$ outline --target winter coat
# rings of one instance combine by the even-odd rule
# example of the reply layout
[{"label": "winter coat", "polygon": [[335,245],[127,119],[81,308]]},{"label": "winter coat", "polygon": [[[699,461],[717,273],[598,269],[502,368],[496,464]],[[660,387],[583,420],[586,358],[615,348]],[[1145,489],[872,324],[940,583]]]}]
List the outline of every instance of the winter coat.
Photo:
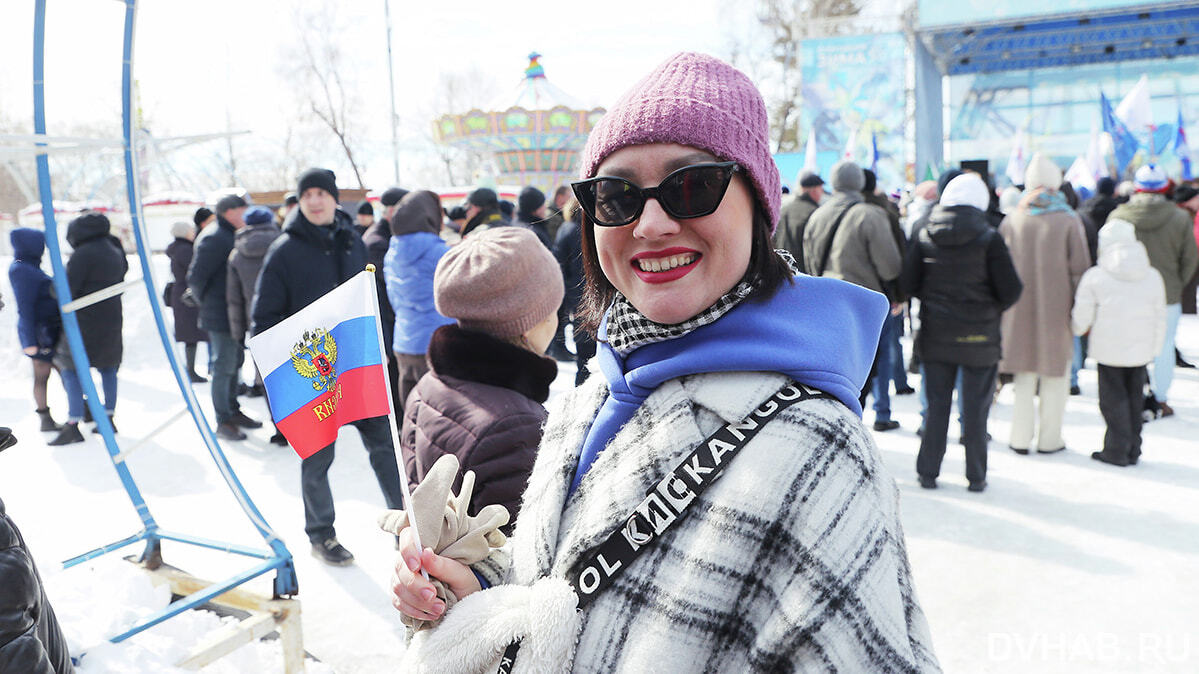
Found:
[{"label": "winter coat", "polygon": [[801,195],[787,203],[782,209],[779,222],[774,237],[774,246],[789,251],[801,267],[804,263],[803,242],[805,227],[811,216],[819,206],[805,194]]},{"label": "winter coat", "polygon": [[379,218],[363,235],[363,241],[366,248],[368,263],[375,265],[375,273],[376,289],[379,299],[380,320],[385,344],[389,345],[393,343],[394,334],[395,312],[387,295],[384,268],[385,257],[389,247],[392,234],[390,222],[385,218]]},{"label": "winter coat", "polygon": [[174,284],[170,296],[170,304],[174,318],[174,335],[177,342],[192,344],[208,340],[207,332],[198,328],[199,308],[186,305],[182,300],[183,293],[187,288],[187,272],[193,257],[194,245],[192,241],[182,238],[176,238],[167,247],[165,251],[170,261],[172,275]]},{"label": "winter coat", "polygon": [[1160,194],[1140,193],[1132,195],[1128,203],[1116,208],[1109,217],[1123,219],[1135,225],[1137,239],[1145,246],[1151,264],[1161,275],[1165,286],[1167,304],[1177,304],[1181,302],[1182,287],[1188,282],[1199,266],[1199,252],[1188,215]]},{"label": "winter coat", "polygon": [[581,228],[579,224],[571,220],[567,220],[559,227],[555,244],[554,253],[562,271],[564,283],[564,296],[562,305],[566,311],[572,314],[577,313],[583,292],[583,270]]},{"label": "winter coat", "polygon": [[43,588],[42,582],[31,554],[18,528],[6,512],[4,504],[0,499],[0,578],[3,582],[0,586],[0,674],[69,674],[74,672],[65,638]]},{"label": "winter coat", "polygon": [[1085,214],[1098,229],[1103,227],[1112,211],[1119,206],[1119,202],[1112,196],[1101,194],[1096,194],[1084,202],[1079,209],[1080,213]]},{"label": "winter coat", "polygon": [[1151,266],[1143,244],[1134,242],[1105,245],[1097,265],[1084,274],[1079,284],[1072,313],[1072,327],[1076,336],[1089,333],[1088,354],[1100,364],[1115,367],[1137,367],[1153,361],[1160,352],[1164,342],[1166,323],[1165,289],[1159,272]]},{"label": "winter coat", "polygon": [[280,229],[272,223],[249,225],[236,232],[234,247],[227,264],[226,298],[230,332],[235,341],[244,342],[251,323],[250,311],[253,304],[254,289],[267,251],[272,243],[281,233]]},{"label": "winter coat", "polygon": [[[66,264],[66,273],[73,300],[123,282],[129,268],[124,251],[118,239],[109,233],[109,223],[103,216],[92,214],[81,216],[71,221],[68,227],[67,240],[74,250]],[[121,364],[123,353],[122,333],[123,323],[122,297],[118,295],[77,311],[76,316],[86,352],[91,366],[98,369],[117,368]]]},{"label": "winter coat", "polygon": [[228,259],[234,248],[236,231],[232,223],[218,215],[216,226],[207,226],[196,239],[193,259],[187,273],[187,284],[195,298],[200,302],[199,313],[199,326],[210,332],[230,332],[227,303],[227,269]]},{"label": "winter coat", "polygon": [[1005,218],[999,230],[1007,245],[1024,290],[1017,302],[1004,313],[1001,324],[1003,355],[999,368],[1002,373],[1032,372],[1049,377],[1065,376],[1073,351],[1070,315],[1075,290],[1082,275],[1090,265],[1083,226],[1077,214],[1067,210],[1035,214],[1030,213],[1029,204],[1033,196],[1029,195],[1022,204]]},{"label": "winter coat", "polygon": [[531,215],[519,216],[512,224],[532,231],[546,248],[548,250],[553,251],[553,242],[545,222]]},{"label": "winter coat", "polygon": [[289,214],[281,236],[277,237],[268,250],[258,279],[251,311],[252,334],[258,334],[295,313],[364,269],[366,264],[366,249],[361,237],[354,231],[352,218],[340,209],[335,210],[333,224],[318,227],[307,220],[297,207]]},{"label": "winter coat", "polygon": [[506,546],[472,568],[493,586],[454,605],[437,628],[416,634],[408,652],[433,654],[424,671],[470,671],[463,664],[504,650],[502,622],[535,606],[534,627],[552,633],[543,641],[530,639],[517,656],[515,671],[636,672],[739,672],[766,671],[939,672],[925,617],[915,596],[898,511],[898,490],[864,425],[844,404],[819,398],[794,404],[765,425],[662,538],[653,541],[588,607],[576,612],[574,592],[562,580],[587,551],[620,529],[632,511],[693,448],[722,425],[740,421],[788,381],[786,376],[758,371],[699,374],[666,381],[651,392],[634,417],[615,435],[572,495],[567,498],[581,443],[608,391],[604,376],[596,376],[554,401],[514,535]]},{"label": "winter coat", "polygon": [[42,231],[25,228],[12,230],[11,237],[14,259],[9,268],[9,277],[18,314],[17,327],[21,348],[38,347],[39,356],[47,358],[52,354],[61,332],[61,317],[55,296],[51,277],[41,269],[41,261],[45,248],[45,239]]},{"label": "winter coat", "polygon": [[392,239],[383,263],[387,295],[395,311],[394,336],[391,346],[396,353],[415,355],[425,353],[432,335],[437,328],[454,322],[438,313],[435,307],[433,292],[433,277],[438,262],[449,246],[440,238],[441,211],[436,195],[426,190],[407,194],[397,208],[392,225]]},{"label": "winter coat", "polygon": [[[476,480],[470,507],[472,516],[487,504],[505,505],[515,523],[521,498],[534,462],[546,413],[542,405],[548,397],[550,385],[559,371],[555,361],[483,333],[464,330],[453,324],[437,329],[428,347],[429,372],[420,379],[405,406],[400,444],[407,478],[414,488],[443,454],[456,454],[462,471],[475,470]],[[453,487],[456,492],[461,482],[461,472]]]},{"label": "winter coat", "polygon": [[904,293],[920,299],[920,330],[916,338],[915,348],[924,361],[954,363],[974,367],[987,367],[995,364],[1001,357],[1000,320],[1003,312],[1017,301],[1023,288],[1003,239],[990,225],[985,213],[971,206],[938,207],[934,208],[927,224],[912,242],[907,254],[900,283]]},{"label": "winter coat", "polygon": [[860,193],[837,192],[820,206],[810,217],[804,232],[804,271],[816,276],[826,248],[830,245],[829,236],[838,217],[847,209],[831,242],[827,263],[819,275],[841,279],[878,292],[883,292],[889,282],[897,278],[901,270],[901,256],[885,212],[877,206],[865,203]]}]

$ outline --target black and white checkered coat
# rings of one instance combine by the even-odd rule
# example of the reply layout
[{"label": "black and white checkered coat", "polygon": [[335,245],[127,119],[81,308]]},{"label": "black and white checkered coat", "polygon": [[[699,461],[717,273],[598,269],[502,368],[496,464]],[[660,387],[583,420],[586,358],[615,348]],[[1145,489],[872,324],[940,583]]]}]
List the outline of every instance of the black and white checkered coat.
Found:
[{"label": "black and white checkered coat", "polygon": [[566,498],[584,436],[607,391],[599,375],[560,400],[551,414],[512,541],[476,568],[494,587],[466,598],[451,610],[440,627],[414,642],[408,664],[423,663],[413,671],[490,671],[512,635],[525,638],[514,671],[635,672],[938,672],[926,620],[915,596],[897,507],[898,492],[862,422],[840,403],[825,399],[806,400],[780,413],[731,462],[722,477],[690,506],[687,516],[656,541],[583,611],[576,614],[570,587],[561,581],[583,554],[608,537],[657,482],[718,426],[742,419],[784,384],[785,376],[765,373],[713,373],[664,382],[601,453],[575,493]]}]

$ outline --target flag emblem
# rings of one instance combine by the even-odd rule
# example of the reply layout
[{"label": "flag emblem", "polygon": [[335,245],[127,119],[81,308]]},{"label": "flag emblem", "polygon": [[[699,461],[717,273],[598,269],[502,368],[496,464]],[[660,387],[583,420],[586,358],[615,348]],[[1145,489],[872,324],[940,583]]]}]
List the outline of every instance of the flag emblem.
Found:
[{"label": "flag emblem", "polygon": [[334,366],[337,360],[337,344],[332,335],[324,327],[304,332],[300,341],[295,344],[292,349],[291,362],[297,373],[306,378],[314,380],[311,384],[314,390],[318,392],[329,390],[336,381],[337,375]]}]

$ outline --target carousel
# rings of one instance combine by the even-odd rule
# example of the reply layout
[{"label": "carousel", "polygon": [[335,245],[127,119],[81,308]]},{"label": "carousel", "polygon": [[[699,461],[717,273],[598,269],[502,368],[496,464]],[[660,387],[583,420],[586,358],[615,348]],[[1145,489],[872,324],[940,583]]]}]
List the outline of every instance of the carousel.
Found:
[{"label": "carousel", "polygon": [[549,195],[560,185],[567,183],[575,177],[579,153],[592,129],[605,112],[603,108],[584,109],[582,105],[550,82],[539,62],[540,54],[532,53],[522,81],[518,87],[514,100],[510,97],[491,106],[489,111],[474,109],[461,114],[443,116],[434,121],[434,137],[441,144],[492,154],[495,166],[495,182],[504,187],[513,186],[517,192],[522,186],[533,185]]}]

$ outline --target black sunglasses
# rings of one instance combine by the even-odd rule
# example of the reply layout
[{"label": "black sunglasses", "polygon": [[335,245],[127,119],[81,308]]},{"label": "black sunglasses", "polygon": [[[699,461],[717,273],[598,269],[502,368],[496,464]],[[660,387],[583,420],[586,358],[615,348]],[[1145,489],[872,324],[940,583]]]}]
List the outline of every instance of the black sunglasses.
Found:
[{"label": "black sunglasses", "polygon": [[647,199],[655,198],[667,214],[677,219],[699,218],[717,211],[734,173],[743,170],[735,161],[696,164],[681,168],[667,175],[657,187],[639,187],[630,181],[619,177],[600,176],[570,184],[582,209],[597,226],[616,227],[630,224],[640,217]]}]

